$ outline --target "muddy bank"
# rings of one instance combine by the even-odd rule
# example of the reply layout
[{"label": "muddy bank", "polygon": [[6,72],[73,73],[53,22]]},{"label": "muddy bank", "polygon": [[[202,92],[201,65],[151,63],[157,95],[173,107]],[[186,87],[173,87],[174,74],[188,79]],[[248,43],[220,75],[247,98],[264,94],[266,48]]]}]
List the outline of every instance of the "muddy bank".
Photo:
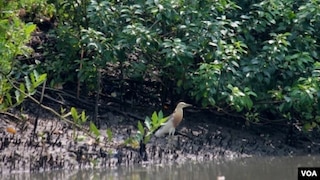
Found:
[{"label": "muddy bank", "polygon": [[[292,137],[288,138],[288,128],[284,126],[245,126],[243,122],[219,117],[211,113],[199,111],[195,111],[191,109],[185,111],[185,118],[178,128],[179,133],[173,139],[152,137],[149,143],[142,148],[124,145],[125,140],[131,135],[132,137],[137,132],[136,119],[113,112],[109,112],[103,115],[101,119],[102,124],[100,132],[103,137],[98,145],[94,139],[89,137],[84,133],[43,110],[38,120],[37,134],[33,134],[35,115],[28,109],[25,114],[21,114],[17,111],[12,112],[17,118],[7,114],[0,114],[0,160],[0,172],[3,174],[11,172],[30,171],[44,171],[60,169],[72,169],[100,167],[106,168],[115,166],[124,165],[166,163],[182,163],[188,161],[208,161],[221,158],[231,159],[252,156],[290,156],[305,155],[309,154],[314,155],[319,153],[320,148],[319,143],[311,141],[309,136],[313,135],[312,139],[316,139],[317,134],[311,134],[307,135],[296,130],[292,133]],[[156,109],[151,108],[144,113],[132,112],[144,117]],[[107,138],[106,129],[111,128],[113,136],[110,142]],[[12,127],[16,132],[12,131]]]}]

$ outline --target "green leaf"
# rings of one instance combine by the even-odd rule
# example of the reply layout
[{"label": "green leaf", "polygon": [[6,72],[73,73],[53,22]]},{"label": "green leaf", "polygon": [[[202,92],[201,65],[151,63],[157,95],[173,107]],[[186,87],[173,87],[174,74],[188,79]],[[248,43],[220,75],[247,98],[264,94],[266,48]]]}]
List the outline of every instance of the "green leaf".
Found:
[{"label": "green leaf", "polygon": [[183,82],[181,79],[177,81],[177,86],[180,87],[182,86]]},{"label": "green leaf", "polygon": [[20,103],[20,92],[17,90],[15,90],[15,96],[17,103]]},{"label": "green leaf", "polygon": [[161,109],[158,114],[158,119],[162,119],[163,117],[163,113]]},{"label": "green leaf", "polygon": [[247,96],[245,99],[246,106],[250,111],[253,106],[253,103],[251,99]]},{"label": "green leaf", "polygon": [[312,130],[312,128],[313,128],[311,123],[305,123],[303,126],[303,130],[306,132]]},{"label": "green leaf", "polygon": [[78,120],[78,114],[76,108],[72,107],[71,110],[71,114],[73,119],[77,124]]},{"label": "green leaf", "polygon": [[66,112],[66,109],[61,106],[60,109],[60,113],[63,114]]},{"label": "green leaf", "polygon": [[33,70],[33,72],[34,78],[33,83],[37,82],[39,78],[39,73],[35,70]]},{"label": "green leaf", "polygon": [[20,90],[20,92],[25,92],[25,85],[22,83],[21,83],[19,88]]},{"label": "green leaf", "polygon": [[209,97],[208,100],[210,104],[210,105],[214,106],[215,104],[215,100],[211,97]]},{"label": "green leaf", "polygon": [[34,72],[32,74],[31,72],[29,76],[30,78],[32,87],[34,88],[35,86],[34,85],[36,82],[36,80]]},{"label": "green leaf", "polygon": [[140,142],[143,138],[143,136],[139,130],[138,132],[134,138],[134,139],[136,142]]},{"label": "green leaf", "polygon": [[81,115],[81,119],[82,123],[85,123],[87,119],[87,117],[85,113],[85,111],[82,111]]},{"label": "green leaf", "polygon": [[90,132],[91,132],[97,137],[99,137],[100,136],[100,132],[96,126],[93,122],[90,122]]},{"label": "green leaf", "polygon": [[170,116],[163,118],[159,120],[158,124],[159,126],[166,122]]},{"label": "green leaf", "polygon": [[153,121],[158,120],[157,112],[155,111],[154,111],[151,118],[152,120]]},{"label": "green leaf", "polygon": [[107,128],[106,132],[108,139],[109,142],[111,142],[112,138],[113,138],[111,129],[109,128]]},{"label": "green leaf", "polygon": [[25,28],[25,32],[26,34],[30,34],[36,29],[36,25],[34,24],[28,23],[30,24],[27,24]]},{"label": "green leaf", "polygon": [[131,137],[127,138],[124,142],[125,145],[131,144],[133,140],[133,139],[134,138]]},{"label": "green leaf", "polygon": [[25,78],[25,82],[28,92],[28,93],[32,93],[34,89],[33,88],[29,77],[27,76],[23,77]]},{"label": "green leaf", "polygon": [[34,88],[38,87],[40,85],[46,80],[47,76],[47,74],[43,74],[39,75],[37,71],[35,70],[34,69],[33,74],[31,77],[33,77],[32,80],[32,84]]},{"label": "green leaf", "polygon": [[16,90],[15,93],[17,103],[19,104],[24,100],[25,96],[23,93],[20,92],[25,92],[25,88],[24,84],[21,83],[19,89],[20,90]]},{"label": "green leaf", "polygon": [[143,136],[145,132],[144,133],[144,128],[141,122],[139,120],[138,123],[138,129],[141,135]]},{"label": "green leaf", "polygon": [[[154,126],[158,123],[158,119],[154,118],[152,118],[152,125]],[[147,118],[151,119],[148,117],[147,117]]]},{"label": "green leaf", "polygon": [[[6,93],[6,95],[5,96],[10,106],[12,105],[12,98],[10,93]],[[0,107],[0,109],[1,109],[1,108]]]},{"label": "green leaf", "polygon": [[144,122],[146,126],[148,129],[149,130],[152,128],[150,118],[147,118],[147,116]]},{"label": "green leaf", "polygon": [[154,123],[153,121],[151,122],[151,119],[147,116],[146,115],[145,122],[150,122],[152,123],[152,126],[154,126],[153,122]]},{"label": "green leaf", "polygon": [[151,137],[151,135],[147,135],[144,139],[144,144],[146,144],[150,141]]}]

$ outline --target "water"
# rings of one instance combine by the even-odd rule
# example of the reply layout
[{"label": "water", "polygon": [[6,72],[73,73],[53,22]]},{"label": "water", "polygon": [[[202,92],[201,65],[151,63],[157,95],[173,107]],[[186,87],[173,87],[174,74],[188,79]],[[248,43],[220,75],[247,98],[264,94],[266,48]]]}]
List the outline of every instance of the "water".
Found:
[{"label": "water", "polygon": [[299,157],[262,157],[248,158],[233,160],[218,160],[210,162],[200,163],[173,164],[171,165],[141,165],[133,167],[121,167],[110,169],[81,170],[69,171],[59,171],[40,173],[23,173],[7,175],[0,175],[0,179],[43,180],[41,179],[58,180],[64,179],[85,180],[98,180],[102,179],[113,180],[158,180],[162,179],[171,180],[177,180],[181,179],[185,180],[190,179],[203,180],[207,179],[214,180],[219,176],[224,176],[226,180],[267,180],[271,179],[276,180],[291,180],[297,179],[297,173],[298,167],[320,167],[320,156],[301,156]]}]

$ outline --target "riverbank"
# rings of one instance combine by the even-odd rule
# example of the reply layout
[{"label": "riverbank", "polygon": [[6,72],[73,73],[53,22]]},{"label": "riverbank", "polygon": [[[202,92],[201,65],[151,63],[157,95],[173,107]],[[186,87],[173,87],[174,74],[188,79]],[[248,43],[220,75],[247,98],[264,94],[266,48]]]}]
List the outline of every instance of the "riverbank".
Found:
[{"label": "riverbank", "polygon": [[[128,137],[137,134],[137,120],[111,111],[101,116],[102,124],[100,130],[102,137],[99,144],[92,138],[88,136],[82,131],[73,127],[42,109],[38,121],[37,133],[33,136],[34,123],[36,116],[31,110],[39,107],[33,105],[24,108],[24,115],[14,110],[11,115],[7,114],[0,114],[1,137],[0,142],[0,170],[2,174],[18,172],[29,172],[47,171],[63,169],[67,170],[100,167],[107,168],[122,165],[128,166],[138,164],[160,164],[209,161],[216,159],[232,159],[255,156],[287,156],[314,155],[319,154],[320,143],[310,141],[308,137],[317,133],[306,134],[295,129],[290,134],[287,126],[266,126],[253,125],[247,126],[244,122],[217,116],[213,113],[189,109],[185,110],[185,118],[178,129],[179,133],[173,139],[152,137],[144,148],[124,145],[125,141]],[[152,107],[144,112],[130,112],[142,117],[152,114]],[[108,140],[106,131],[108,127],[112,132],[112,138]]]}]

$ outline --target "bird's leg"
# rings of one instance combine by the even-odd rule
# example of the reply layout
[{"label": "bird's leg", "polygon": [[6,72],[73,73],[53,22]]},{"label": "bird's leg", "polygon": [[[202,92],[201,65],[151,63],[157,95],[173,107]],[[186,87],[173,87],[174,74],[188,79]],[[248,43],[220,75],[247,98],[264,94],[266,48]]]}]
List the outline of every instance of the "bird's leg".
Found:
[{"label": "bird's leg", "polygon": [[170,148],[169,147],[171,143],[171,137],[170,132],[166,137],[166,141],[167,139],[166,144],[166,148]]},{"label": "bird's leg", "polygon": [[174,137],[175,131],[175,129],[173,129],[171,133],[171,136]]},{"label": "bird's leg", "polygon": [[171,148],[173,148],[174,142],[173,143],[174,139],[175,129],[172,129],[170,133],[169,134],[169,143]]}]

